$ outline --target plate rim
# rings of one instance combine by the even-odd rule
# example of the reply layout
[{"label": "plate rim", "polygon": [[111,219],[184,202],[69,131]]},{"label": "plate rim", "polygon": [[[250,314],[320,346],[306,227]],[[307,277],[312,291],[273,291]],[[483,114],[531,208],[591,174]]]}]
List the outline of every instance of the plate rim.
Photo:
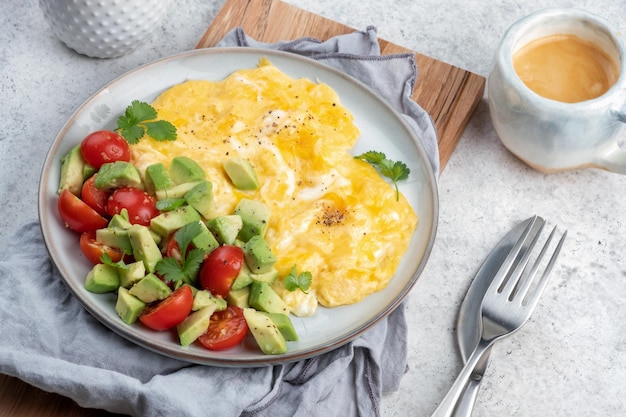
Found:
[{"label": "plate rim", "polygon": [[[85,309],[100,323],[118,335],[148,350],[168,357],[198,364],[231,367],[257,367],[287,363],[309,358],[334,350],[352,341],[390,315],[405,299],[421,275],[430,257],[437,233],[439,218],[439,207],[438,184],[423,145],[415,132],[396,109],[365,83],[337,69],[308,57],[294,53],[269,49],[245,47],[213,47],[192,50],[168,56],[143,64],[116,77],[98,89],[77,107],[55,136],[46,155],[41,171],[38,192],[38,212],[39,224],[48,256],[64,284]],[[241,359],[201,357],[180,349],[173,353],[145,340],[130,332],[124,332],[120,325],[98,311],[99,309],[87,302],[64,274],[51,249],[51,237],[46,230],[50,221],[45,214],[47,208],[46,199],[47,184],[54,158],[58,157],[58,149],[64,136],[84,109],[106,90],[132,76],[151,68],[198,55],[221,54],[250,54],[268,57],[271,63],[271,55],[285,59],[299,61],[333,74],[363,90],[388,109],[410,137],[423,164],[426,164],[427,182],[431,189],[432,209],[432,223],[422,259],[408,282],[392,301],[367,322],[347,332],[330,339],[322,345],[296,352],[290,352],[280,355],[263,355],[258,358]]]}]

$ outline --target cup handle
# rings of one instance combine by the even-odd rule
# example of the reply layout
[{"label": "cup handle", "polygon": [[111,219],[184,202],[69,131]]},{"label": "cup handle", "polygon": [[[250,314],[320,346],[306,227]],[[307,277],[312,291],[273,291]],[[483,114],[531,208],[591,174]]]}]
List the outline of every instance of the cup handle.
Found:
[{"label": "cup handle", "polygon": [[[624,147],[620,146],[619,138],[600,151],[596,157],[595,164],[599,167],[615,173],[626,174],[626,139],[624,139]],[[617,117],[620,122],[626,123],[626,109],[625,109],[617,113]]]}]

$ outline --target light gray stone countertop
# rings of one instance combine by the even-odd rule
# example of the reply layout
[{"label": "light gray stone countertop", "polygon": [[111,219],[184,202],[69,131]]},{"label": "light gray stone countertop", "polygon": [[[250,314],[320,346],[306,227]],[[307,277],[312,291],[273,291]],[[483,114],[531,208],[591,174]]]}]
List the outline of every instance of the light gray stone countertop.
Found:
[{"label": "light gray stone countertop", "polygon": [[[536,213],[570,230],[560,261],[539,305],[524,329],[496,345],[475,410],[474,416],[626,416],[626,249],[626,176],[590,169],[548,175],[532,170],[510,154],[501,144],[492,127],[486,103],[483,99],[440,179],[440,213],[438,237],[426,269],[407,299],[409,329],[409,367],[398,392],[385,395],[381,416],[430,416],[453,382],[462,365],[456,342],[455,326],[458,309],[473,276],[487,254],[512,225]],[[224,2],[220,0],[179,0],[151,40],[137,51],[122,58],[99,60],[82,57],[64,47],[50,32],[35,0],[5,0],[0,15],[0,92],[3,101],[0,111],[3,127],[0,133],[0,202],[0,243],[3,247],[20,224],[37,218],[37,189],[41,167],[52,140],[75,109],[104,84],[142,64],[193,48]],[[487,77],[496,46],[507,27],[521,17],[546,6],[575,6],[598,14],[626,32],[626,4],[620,0],[493,0],[412,0],[365,2],[341,0],[287,0],[292,4],[359,29],[374,24],[380,37]]]}]

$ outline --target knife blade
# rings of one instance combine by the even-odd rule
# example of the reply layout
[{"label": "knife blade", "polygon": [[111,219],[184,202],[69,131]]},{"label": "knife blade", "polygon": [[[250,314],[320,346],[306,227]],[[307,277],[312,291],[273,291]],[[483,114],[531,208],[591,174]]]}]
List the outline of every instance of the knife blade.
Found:
[{"label": "knife blade", "polygon": [[[462,358],[465,363],[480,340],[481,328],[480,313],[482,301],[486,292],[502,263],[532,218],[529,218],[512,228],[495,247],[485,260],[477,272],[468,290],[459,310],[457,322],[457,340]],[[490,349],[484,359],[476,366],[469,382],[455,409],[453,417],[470,417],[479,391],[482,378],[488,365]]]}]

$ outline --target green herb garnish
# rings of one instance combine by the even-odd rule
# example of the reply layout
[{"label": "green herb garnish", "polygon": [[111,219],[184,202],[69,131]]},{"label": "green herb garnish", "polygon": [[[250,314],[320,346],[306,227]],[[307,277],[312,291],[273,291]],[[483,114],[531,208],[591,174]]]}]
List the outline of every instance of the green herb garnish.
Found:
[{"label": "green herb garnish", "polygon": [[163,257],[156,265],[156,272],[161,275],[167,280],[176,282],[181,281],[192,284],[197,274],[206,253],[204,250],[197,248],[189,249],[193,238],[197,236],[201,231],[201,226],[197,221],[186,225],[175,232],[174,238],[179,247],[181,259],[180,262],[176,259],[172,257]]},{"label": "green herb garnish", "polygon": [[177,135],[175,126],[168,121],[162,120],[153,120],[157,118],[157,112],[150,104],[135,100],[126,109],[124,115],[120,115],[118,119],[118,128],[115,130],[122,135],[129,144],[136,144],[143,137],[145,133],[149,136],[158,141],[171,141],[176,140]]},{"label": "green herb garnish", "polygon": [[369,151],[354,157],[363,160],[375,166],[382,175],[391,179],[395,187],[396,193],[397,202],[399,198],[398,181],[407,179],[410,173],[410,169],[406,165],[406,164],[400,161],[394,161],[387,159],[384,153],[377,151]]},{"label": "green herb garnish", "polygon": [[116,268],[119,269],[127,269],[129,268],[127,264],[126,265],[123,259],[121,259],[117,262],[113,262],[113,261],[109,254],[105,252],[101,255],[100,260],[102,263]]},{"label": "green herb garnish", "polygon": [[156,208],[161,211],[170,211],[180,207],[184,205],[186,201],[184,198],[165,198],[167,199],[160,200],[156,202]]},{"label": "green herb garnish", "polygon": [[288,291],[294,291],[299,289],[306,294],[306,292],[310,287],[312,280],[312,276],[311,272],[307,271],[299,273],[298,274],[296,265],[293,265],[291,270],[289,274],[284,278],[283,283],[285,287]]}]

